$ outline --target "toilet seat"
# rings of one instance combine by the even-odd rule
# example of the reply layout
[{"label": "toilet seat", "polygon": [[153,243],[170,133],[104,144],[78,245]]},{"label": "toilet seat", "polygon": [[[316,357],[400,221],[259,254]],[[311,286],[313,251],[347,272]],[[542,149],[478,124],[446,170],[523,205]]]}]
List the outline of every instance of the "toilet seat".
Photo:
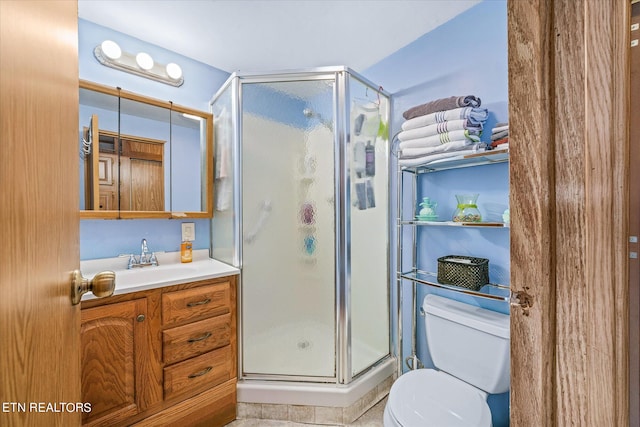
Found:
[{"label": "toilet seat", "polygon": [[431,369],[420,369],[404,373],[393,385],[390,392],[386,409],[390,418],[399,426],[406,427],[427,427],[432,426],[463,427],[491,427],[492,422],[490,409],[486,401],[486,394],[470,385],[445,373]]}]

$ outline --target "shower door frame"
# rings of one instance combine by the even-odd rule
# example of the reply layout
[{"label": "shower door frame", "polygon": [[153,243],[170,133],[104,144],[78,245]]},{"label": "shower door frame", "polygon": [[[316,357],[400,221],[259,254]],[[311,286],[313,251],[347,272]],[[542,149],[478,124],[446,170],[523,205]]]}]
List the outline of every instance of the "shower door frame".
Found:
[{"label": "shower door frame", "polygon": [[[350,147],[350,112],[345,102],[350,99],[349,82],[350,78],[354,78],[387,98],[389,103],[388,121],[391,115],[390,94],[347,67],[322,67],[306,70],[297,70],[269,73],[233,73],[212,99],[211,103],[215,102],[222,93],[230,87],[233,116],[234,159],[234,210],[238,213],[234,220],[234,265],[240,269],[237,294],[239,302],[242,302],[243,286],[242,268],[243,256],[242,239],[243,231],[242,216],[243,210],[242,195],[242,117],[243,105],[242,84],[281,83],[303,81],[326,80],[334,82],[333,92],[334,196],[335,245],[334,260],[335,274],[335,359],[335,375],[330,377],[274,374],[245,373],[243,359],[243,303],[238,304],[237,310],[238,328],[238,378],[246,380],[268,380],[319,383],[347,384],[393,357],[394,344],[391,335],[393,328],[391,321],[392,305],[390,287],[387,287],[389,326],[389,346],[387,354],[361,371],[356,375],[352,375],[351,306],[351,276],[350,229],[351,184],[348,151]],[[387,255],[389,250],[391,238],[391,210],[389,202],[387,207],[388,229]],[[388,185],[387,192],[391,190],[391,178],[390,161],[386,167]],[[387,256],[387,281],[391,277],[390,258]]]}]

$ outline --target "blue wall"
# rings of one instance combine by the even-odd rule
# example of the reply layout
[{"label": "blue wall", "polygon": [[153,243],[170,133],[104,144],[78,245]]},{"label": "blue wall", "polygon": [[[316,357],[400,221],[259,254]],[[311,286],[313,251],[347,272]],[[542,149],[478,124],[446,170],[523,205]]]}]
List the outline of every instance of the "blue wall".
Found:
[{"label": "blue wall", "polygon": [[[475,95],[481,98],[483,107],[491,112],[481,140],[489,141],[492,128],[496,122],[508,121],[507,30],[506,1],[484,1],[461,14],[364,71],[363,75],[392,93],[392,119],[390,130],[392,135],[398,132],[403,121],[402,113],[409,108],[435,99],[457,95]],[[455,254],[483,257],[490,259],[490,281],[494,283],[509,284],[509,229],[466,229],[450,227],[420,227],[417,236],[419,258],[418,267],[427,271],[437,272],[437,258],[444,255]],[[439,202],[437,211],[441,219],[450,219],[455,208],[454,193],[479,193],[478,206],[486,220],[500,220],[499,216],[508,206],[508,163],[494,165],[422,175],[419,179],[419,198],[427,196]],[[438,291],[419,285],[417,302],[421,305],[426,292],[439,293],[444,296],[505,313],[510,311],[507,303],[493,302],[445,291]],[[489,397],[495,427],[509,425],[509,394],[505,394]],[[426,343],[423,317],[419,317],[417,323],[417,354],[426,367],[433,367]],[[405,296],[404,312],[403,332],[411,330],[411,300]],[[403,205],[406,213],[412,204],[412,193],[408,187],[404,193]],[[403,341],[403,356],[410,355],[411,336],[408,332]],[[404,269],[410,267],[411,250],[405,249]],[[390,201],[395,201],[397,184],[393,181]],[[403,287],[405,295],[410,295],[411,285],[408,281]],[[396,270],[395,257],[392,253],[392,270]],[[395,285],[391,303],[395,305]],[[406,226],[405,238],[411,234]],[[396,174],[392,173],[391,178],[395,181]]]},{"label": "blue wall", "polygon": [[[208,103],[212,96],[228,77],[229,73],[105,27],[79,19],[79,78],[112,87],[120,87],[124,90],[204,111],[209,111]],[[179,251],[181,239],[181,222],[194,222],[196,226],[196,239],[193,243],[195,249],[204,249],[210,246],[210,221],[206,219],[170,220],[156,219],[152,220],[82,220],[80,226],[80,252],[81,260],[112,257],[122,253],[138,252],[141,238],[147,238],[151,251]],[[116,41],[124,51],[135,53],[144,50],[160,63],[176,62],[183,68],[184,84],[178,88],[107,67],[100,64],[93,55],[94,48],[106,39]]]}]

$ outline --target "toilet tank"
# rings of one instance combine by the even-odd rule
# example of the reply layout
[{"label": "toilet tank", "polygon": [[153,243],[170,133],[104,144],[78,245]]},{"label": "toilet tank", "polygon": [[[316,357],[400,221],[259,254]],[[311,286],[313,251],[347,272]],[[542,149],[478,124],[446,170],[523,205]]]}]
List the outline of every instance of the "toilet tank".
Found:
[{"label": "toilet tank", "polygon": [[509,315],[485,309],[435,295],[428,294],[423,301],[428,348],[436,368],[462,380],[490,394],[499,394],[509,390],[510,382],[510,332]]}]

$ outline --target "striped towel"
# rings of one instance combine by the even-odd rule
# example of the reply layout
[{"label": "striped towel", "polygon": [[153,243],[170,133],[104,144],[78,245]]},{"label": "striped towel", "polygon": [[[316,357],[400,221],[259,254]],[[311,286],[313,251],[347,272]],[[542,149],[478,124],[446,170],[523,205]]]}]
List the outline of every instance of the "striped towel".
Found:
[{"label": "striped towel", "polygon": [[467,130],[455,130],[457,131],[448,132],[426,137],[412,139],[400,142],[399,146],[400,150],[404,150],[407,148],[416,148],[433,147],[448,143],[452,141],[467,139],[471,140],[473,142],[480,142],[480,137],[471,133]]},{"label": "striped towel", "polygon": [[481,105],[481,101],[479,97],[472,95],[468,95],[466,96],[453,96],[446,98],[437,99],[411,108],[403,113],[403,117],[408,120],[420,116],[426,115],[437,112],[463,107],[478,107]]},{"label": "striped towel", "polygon": [[450,152],[433,154],[415,158],[407,159],[400,159],[398,164],[402,167],[412,167],[424,165],[440,160],[477,153],[484,150],[484,148],[479,148],[475,146],[471,146],[470,149]]},{"label": "striped towel", "polygon": [[412,129],[401,131],[398,135],[398,139],[401,141],[435,135],[440,133],[444,133],[456,130],[462,130],[466,129],[470,131],[470,133],[479,134],[482,130],[482,124],[474,124],[469,122],[468,119],[461,119],[459,120],[452,120]]},{"label": "striped towel", "polygon": [[468,148],[469,146],[474,144],[473,141],[466,139],[462,139],[432,147],[406,148],[401,150],[400,155],[400,159],[423,157],[431,154],[457,151]]},{"label": "striped towel", "polygon": [[402,125],[402,130],[408,130],[453,120],[467,119],[470,124],[482,124],[488,119],[488,110],[481,108],[463,107],[434,113],[432,114],[421,116],[405,121]]}]

